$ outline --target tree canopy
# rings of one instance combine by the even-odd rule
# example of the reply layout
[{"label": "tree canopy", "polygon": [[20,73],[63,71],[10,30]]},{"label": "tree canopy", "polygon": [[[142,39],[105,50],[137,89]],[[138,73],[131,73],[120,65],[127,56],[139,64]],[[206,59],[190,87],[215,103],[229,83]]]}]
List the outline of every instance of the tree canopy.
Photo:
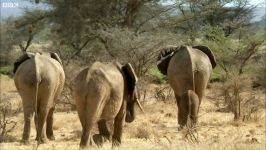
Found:
[{"label": "tree canopy", "polygon": [[[244,36],[239,34],[252,34],[249,30],[252,24],[251,20],[252,16],[252,12],[255,7],[249,4],[250,0],[41,0],[34,3],[46,3],[52,9],[38,10],[27,10],[25,15],[7,22],[13,22],[14,26],[11,26],[12,31],[6,30],[3,32],[13,32],[8,35],[16,37],[19,33],[21,38],[17,38],[12,43],[6,45],[19,45],[21,50],[26,50],[31,42],[35,40],[47,40],[52,41],[51,51],[55,51],[63,54],[63,60],[67,63],[72,60],[81,59],[85,62],[92,60],[107,60],[118,59],[122,61],[135,61],[135,65],[140,65],[140,60],[149,54],[149,58],[155,58],[156,50],[165,45],[170,44],[196,44],[205,39],[208,41],[213,41],[217,45],[218,41],[226,42],[228,38],[232,39],[243,38]],[[152,62],[152,60],[146,60],[142,63]],[[222,49],[226,50],[226,47],[222,44]],[[23,46],[22,41],[28,41]],[[10,47],[4,47],[4,49],[10,49]],[[4,24],[2,27],[7,28]]]}]

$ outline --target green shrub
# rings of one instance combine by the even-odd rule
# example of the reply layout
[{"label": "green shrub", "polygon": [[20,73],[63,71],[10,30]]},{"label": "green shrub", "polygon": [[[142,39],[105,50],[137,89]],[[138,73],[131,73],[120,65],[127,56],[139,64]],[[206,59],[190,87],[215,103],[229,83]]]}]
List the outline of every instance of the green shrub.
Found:
[{"label": "green shrub", "polygon": [[160,81],[162,83],[166,81],[166,76],[161,73],[157,68],[152,68],[148,70],[148,74],[154,77]]},{"label": "green shrub", "polygon": [[219,66],[217,66],[217,67],[213,69],[212,74],[210,81],[211,82],[223,82],[224,80],[224,73],[221,67]]},{"label": "green shrub", "polygon": [[263,63],[262,65],[258,66],[255,71],[256,76],[255,77],[255,84],[254,82],[255,86],[257,85],[260,85],[264,87],[266,87],[266,67]]},{"label": "green shrub", "polygon": [[13,66],[9,65],[9,66],[0,67],[0,74],[8,75],[12,75],[13,71]]}]

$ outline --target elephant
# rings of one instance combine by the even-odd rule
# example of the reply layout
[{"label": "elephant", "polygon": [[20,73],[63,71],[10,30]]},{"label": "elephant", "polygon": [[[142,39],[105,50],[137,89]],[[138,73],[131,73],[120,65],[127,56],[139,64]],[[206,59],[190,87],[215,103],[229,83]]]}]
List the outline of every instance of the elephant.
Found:
[{"label": "elephant", "polygon": [[174,92],[177,104],[178,110],[178,123],[181,130],[184,126],[188,125],[193,128],[197,124],[198,118],[199,107],[205,91],[207,85],[210,79],[212,73],[212,69],[216,67],[216,60],[210,48],[201,45],[199,46],[170,46],[162,49],[157,59],[157,66],[161,73],[167,76],[170,85]]},{"label": "elephant", "polygon": [[61,61],[59,57],[56,53],[33,53],[27,52],[20,57],[14,64],[14,79],[15,85],[22,99],[23,108],[24,116],[24,128],[22,138],[22,142],[25,144],[29,144],[30,129],[31,123],[31,119],[34,113],[34,118],[36,130],[36,139],[39,144],[47,142],[47,136],[49,140],[54,140],[53,125],[53,113],[55,109],[55,104],[58,98],[62,91],[64,84],[65,80],[65,76]]},{"label": "elephant", "polygon": [[[138,99],[136,85],[138,79],[130,63],[128,63],[122,66],[119,62],[106,63],[98,62],[94,62],[91,66],[86,68],[80,72],[74,80],[74,87],[73,93],[79,118],[82,126],[82,134],[80,144],[80,148],[82,149],[89,146],[88,141],[91,147],[94,142],[99,146],[102,142],[99,137],[106,139],[112,139],[112,145],[115,146],[121,144],[121,140],[123,127],[125,121],[129,123],[135,119],[135,115],[134,104],[136,103],[140,108],[143,112],[143,109]],[[92,137],[92,128],[96,123],[98,124],[99,134],[93,135]],[[113,131],[107,126],[107,122],[111,122],[111,125],[113,125]]]}]

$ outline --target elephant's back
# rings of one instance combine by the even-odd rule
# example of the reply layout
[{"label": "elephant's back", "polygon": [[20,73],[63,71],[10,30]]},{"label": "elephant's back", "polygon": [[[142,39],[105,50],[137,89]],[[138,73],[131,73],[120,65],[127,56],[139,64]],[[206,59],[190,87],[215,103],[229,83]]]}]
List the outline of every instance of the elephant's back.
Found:
[{"label": "elephant's back", "polygon": [[90,74],[86,77],[91,77],[98,78],[105,82],[110,83],[108,84],[112,87],[110,88],[118,88],[124,82],[123,77],[119,68],[118,64],[114,63],[106,63],[106,64],[99,62],[95,62],[91,67],[89,70],[88,74]]},{"label": "elephant's back", "polygon": [[212,70],[212,66],[210,61],[207,55],[201,51],[197,49],[195,49],[191,47],[186,47],[181,50],[175,54],[169,62],[168,73],[169,82],[172,88],[174,89],[175,93],[179,95],[179,97],[183,93],[188,90],[196,90],[197,94],[202,92],[202,91],[206,86],[211,74]]},{"label": "elephant's back", "polygon": [[44,55],[36,55],[35,58],[37,70],[41,77],[44,78],[55,78],[60,76],[64,76],[64,71],[62,66],[59,62],[52,58]]},{"label": "elephant's back", "polygon": [[204,74],[210,74],[212,71],[212,66],[209,58],[205,53],[200,50],[196,49],[192,49],[191,56],[192,57],[195,68],[197,68],[197,72]]},{"label": "elephant's back", "polygon": [[167,73],[170,85],[174,89],[175,93],[180,95],[186,91],[189,90],[194,90],[194,83],[193,76],[194,66],[193,61],[191,56],[191,52],[190,48],[186,46],[179,50],[172,58],[169,63],[168,70],[167,68]]},{"label": "elephant's back", "polygon": [[[74,90],[75,93],[84,93],[88,92],[85,90],[91,87],[91,86],[96,87],[94,86],[100,87],[98,86],[107,87],[111,90],[115,89],[116,90],[122,90],[123,86],[124,86],[123,81],[123,77],[121,73],[115,64],[112,63],[106,64],[99,62],[94,62],[91,67],[88,67],[84,69],[79,73],[75,79]],[[91,85],[94,84],[96,85]]]},{"label": "elephant's back", "polygon": [[197,49],[193,49],[192,57],[193,59],[194,67],[196,68],[194,72],[194,76],[195,90],[198,95],[200,97],[200,101],[202,97],[209,81],[212,73],[212,65],[210,60],[208,56],[203,52]]},{"label": "elephant's back", "polygon": [[35,58],[31,58],[25,61],[20,65],[15,73],[14,78],[15,83],[18,88],[21,85],[31,86],[35,86],[37,82],[37,77],[36,79],[37,74],[36,67],[36,63],[34,59]]},{"label": "elephant's back", "polygon": [[114,119],[115,115],[116,116],[120,109],[123,101],[124,91],[124,79],[122,74],[120,70],[118,65],[114,63],[109,63],[109,64],[104,67],[106,67],[104,71],[106,80],[109,84],[110,89],[110,93],[109,97],[106,102],[106,104],[103,110],[101,115],[101,119],[110,120]]},{"label": "elephant's back", "polygon": [[124,86],[123,77],[121,73],[116,65],[112,63],[107,64],[96,62],[90,67],[86,68],[81,71],[75,79],[74,91],[74,95],[76,102],[78,106],[82,107],[82,104],[88,103],[93,105],[96,101],[100,101],[102,100],[105,105],[102,111],[101,118],[107,120],[114,119],[120,108],[122,104]]}]

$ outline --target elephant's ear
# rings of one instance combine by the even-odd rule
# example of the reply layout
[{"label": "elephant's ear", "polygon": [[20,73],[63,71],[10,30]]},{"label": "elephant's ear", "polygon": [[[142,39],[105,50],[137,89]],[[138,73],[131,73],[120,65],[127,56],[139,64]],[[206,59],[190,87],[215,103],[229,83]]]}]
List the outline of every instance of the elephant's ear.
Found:
[{"label": "elephant's ear", "polygon": [[125,64],[123,67],[122,65],[122,70],[125,76],[127,83],[130,97],[131,96],[133,96],[136,86],[136,84],[138,80],[137,76],[131,64],[129,63]]},{"label": "elephant's ear", "polygon": [[209,47],[200,45],[198,46],[194,46],[191,48],[195,48],[200,50],[206,54],[209,58],[212,65],[212,68],[215,68],[216,66],[216,60],[214,55]]},{"label": "elephant's ear", "polygon": [[177,50],[178,52],[179,47],[172,47],[174,46],[171,47],[163,48],[160,53],[157,59],[157,67],[162,74],[167,75],[167,71],[169,63],[172,57],[175,53]]},{"label": "elephant's ear", "polygon": [[17,59],[14,64],[13,73],[15,73],[20,65],[24,62],[29,59],[35,55],[34,53],[30,53],[28,52],[24,54]]},{"label": "elephant's ear", "polygon": [[62,65],[62,62],[60,58],[57,53],[50,53],[51,58],[52,58],[56,60]]}]

